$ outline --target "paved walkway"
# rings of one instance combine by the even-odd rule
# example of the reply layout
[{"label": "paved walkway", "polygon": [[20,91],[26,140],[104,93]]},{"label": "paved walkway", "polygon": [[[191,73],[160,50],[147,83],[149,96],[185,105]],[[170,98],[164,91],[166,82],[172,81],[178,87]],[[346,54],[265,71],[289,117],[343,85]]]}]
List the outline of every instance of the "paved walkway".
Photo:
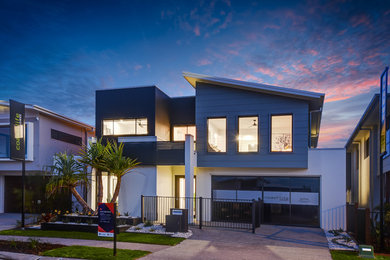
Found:
[{"label": "paved walkway", "polygon": [[256,234],[252,234],[250,231],[242,231],[222,229],[192,229],[194,235],[177,246],[168,248],[154,253],[141,259],[219,259],[223,260],[256,259],[270,259],[277,260],[281,259],[292,260],[314,259],[323,260],[331,260],[326,238],[322,230],[317,228],[287,227],[281,226],[263,225],[256,230]]},{"label": "paved walkway", "polygon": [[21,260],[44,260],[65,260],[63,259],[70,260],[78,260],[80,259],[70,258],[66,258],[48,257],[40,256],[28,254],[23,254],[11,252],[8,252],[0,251],[0,259],[4,259]]}]

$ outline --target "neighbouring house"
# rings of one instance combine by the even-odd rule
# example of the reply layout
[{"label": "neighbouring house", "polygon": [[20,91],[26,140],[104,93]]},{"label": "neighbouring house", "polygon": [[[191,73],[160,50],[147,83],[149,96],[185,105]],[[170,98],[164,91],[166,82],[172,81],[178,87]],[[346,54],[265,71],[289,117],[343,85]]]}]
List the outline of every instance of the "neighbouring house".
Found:
[{"label": "neighbouring house", "polygon": [[[324,98],[325,94],[189,73],[183,73],[184,77],[195,90],[195,96],[183,97],[170,97],[155,86],[102,90],[96,92],[96,136],[124,142],[125,155],[138,160],[143,164],[131,173],[124,176],[118,201],[120,213],[128,212],[134,216],[140,216],[141,195],[167,196],[180,198],[192,196],[217,199],[262,199],[264,203],[264,223],[321,227],[325,229],[344,228],[346,198],[345,194],[346,170],[345,149],[317,149]],[[179,199],[176,207],[185,207]],[[111,179],[110,183],[114,183],[115,179]]]},{"label": "neighbouring house", "polygon": [[[345,146],[347,153],[347,180],[346,184],[347,196],[347,203],[356,204],[362,208],[367,208],[372,212],[380,205],[380,174],[380,144],[379,109],[379,94],[373,95],[373,97],[347,142]],[[390,157],[385,157],[383,161],[384,184],[384,202],[390,203]],[[389,124],[387,124],[387,151],[390,151],[389,134]]]},{"label": "neighbouring house", "polygon": [[[26,191],[25,200],[27,213],[41,213],[46,210],[58,208],[65,205],[70,208],[72,202],[70,193],[65,192],[56,196],[55,198],[48,200],[45,195],[45,185],[48,179],[45,171],[49,165],[53,165],[53,157],[56,152],[67,152],[77,155],[83,144],[87,144],[87,140],[94,135],[94,127],[41,107],[34,105],[25,105],[26,156]],[[21,173],[22,167],[21,162],[10,159],[9,140],[10,136],[9,105],[8,101],[0,101],[0,213],[13,213],[21,211]]]}]

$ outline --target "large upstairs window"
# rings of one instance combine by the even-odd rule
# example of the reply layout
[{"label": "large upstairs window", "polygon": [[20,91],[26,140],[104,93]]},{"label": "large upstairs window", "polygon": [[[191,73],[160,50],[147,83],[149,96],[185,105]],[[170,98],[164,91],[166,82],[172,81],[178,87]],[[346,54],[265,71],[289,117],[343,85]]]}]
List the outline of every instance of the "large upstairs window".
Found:
[{"label": "large upstairs window", "polygon": [[115,135],[119,136],[128,135],[147,135],[148,133],[148,125],[147,118],[141,118],[137,119],[125,119],[107,120],[103,120],[103,135]]},{"label": "large upstairs window", "polygon": [[239,117],[238,120],[238,152],[258,152],[258,118],[259,117],[256,116],[252,117]]},{"label": "large upstairs window", "polygon": [[173,129],[173,141],[185,141],[185,135],[187,134],[191,134],[194,138],[195,141],[196,139],[196,127],[194,126],[174,126]]},{"label": "large upstairs window", "polygon": [[208,149],[207,147],[208,152],[226,152],[226,118],[209,118],[207,122],[208,132]]},{"label": "large upstairs window", "polygon": [[271,152],[291,152],[293,151],[292,140],[292,115],[274,115],[272,116],[271,117]]}]

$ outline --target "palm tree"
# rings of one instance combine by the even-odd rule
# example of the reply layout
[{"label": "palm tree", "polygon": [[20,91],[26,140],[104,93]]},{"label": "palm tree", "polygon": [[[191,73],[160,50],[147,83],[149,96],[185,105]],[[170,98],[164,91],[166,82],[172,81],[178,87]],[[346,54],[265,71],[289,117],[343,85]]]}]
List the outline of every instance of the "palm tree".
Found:
[{"label": "palm tree", "polygon": [[123,156],[123,147],[124,147],[123,143],[118,144],[114,141],[111,142],[108,142],[106,147],[107,151],[106,157],[104,161],[104,167],[106,171],[113,175],[117,177],[117,182],[113,196],[111,200],[111,204],[112,203],[116,202],[119,194],[121,183],[121,179],[122,177],[140,164],[140,162],[137,162],[137,159],[131,159],[127,157]]},{"label": "palm tree", "polygon": [[79,158],[79,162],[96,169],[97,176],[98,180],[98,187],[97,202],[101,204],[103,197],[103,189],[102,172],[105,168],[104,167],[104,160],[106,153],[106,148],[104,144],[102,144],[102,138],[101,138],[95,143],[90,142],[88,146],[84,146],[80,151],[81,160]]},{"label": "palm tree", "polygon": [[76,189],[77,186],[84,184],[88,184],[88,177],[84,170],[82,165],[77,162],[73,155],[65,153],[56,153],[55,158],[54,165],[49,167],[51,176],[47,185],[46,186],[46,193],[50,196],[63,189],[69,189],[73,195],[82,206],[84,211],[87,212],[92,211],[90,207],[80,195]]}]

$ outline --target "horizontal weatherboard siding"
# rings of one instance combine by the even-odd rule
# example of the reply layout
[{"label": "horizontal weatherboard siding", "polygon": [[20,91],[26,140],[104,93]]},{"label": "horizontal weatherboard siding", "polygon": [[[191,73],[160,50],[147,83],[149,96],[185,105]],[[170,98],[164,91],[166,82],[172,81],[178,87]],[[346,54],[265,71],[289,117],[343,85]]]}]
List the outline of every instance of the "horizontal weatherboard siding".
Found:
[{"label": "horizontal weatherboard siding", "polygon": [[[273,95],[264,94],[202,83],[198,83],[196,89],[196,114],[198,167],[252,167],[275,168],[307,168],[308,152],[308,128],[309,104],[305,101]],[[270,153],[270,116],[278,114],[293,114],[293,152],[285,153]],[[237,152],[237,143],[236,139],[238,128],[238,116],[259,116],[259,152],[247,154]],[[210,153],[207,152],[207,118],[212,117],[227,117],[227,152],[222,154]]]}]

